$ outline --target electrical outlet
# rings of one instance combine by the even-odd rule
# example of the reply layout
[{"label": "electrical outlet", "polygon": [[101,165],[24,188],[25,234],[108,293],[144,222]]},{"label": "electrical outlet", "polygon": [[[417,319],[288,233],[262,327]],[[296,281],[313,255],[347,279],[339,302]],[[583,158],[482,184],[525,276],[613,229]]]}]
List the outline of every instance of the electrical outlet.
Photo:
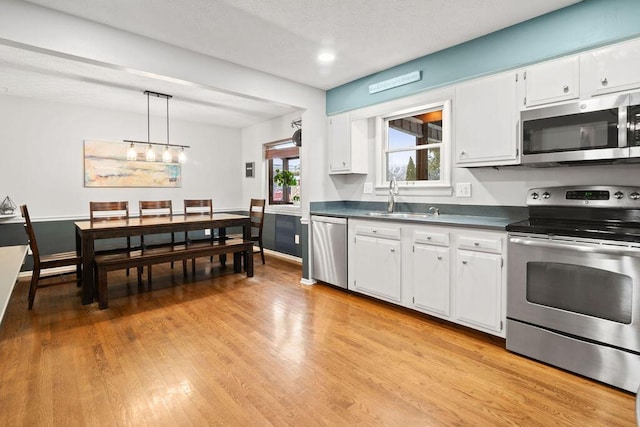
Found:
[{"label": "electrical outlet", "polygon": [[210,236],[211,234],[211,229],[205,229],[204,232],[205,236]]},{"label": "electrical outlet", "polygon": [[295,244],[299,244],[299,235],[296,234],[294,238],[294,242]]},{"label": "electrical outlet", "polygon": [[471,197],[471,183],[457,183],[456,186],[456,197],[464,197],[466,198]]},{"label": "electrical outlet", "polygon": [[372,194],[373,192],[373,183],[369,182],[365,182],[364,185],[363,193],[366,194]]}]

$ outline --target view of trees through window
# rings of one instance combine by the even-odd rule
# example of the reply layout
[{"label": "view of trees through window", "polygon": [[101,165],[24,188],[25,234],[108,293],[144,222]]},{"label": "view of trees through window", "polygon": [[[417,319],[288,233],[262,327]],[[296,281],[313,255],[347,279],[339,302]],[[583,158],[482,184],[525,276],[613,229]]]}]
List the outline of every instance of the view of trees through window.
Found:
[{"label": "view of trees through window", "polygon": [[387,145],[385,151],[387,170],[387,181],[394,177],[398,181],[437,181],[441,179],[442,120],[442,109],[420,113],[415,115],[387,120]]}]

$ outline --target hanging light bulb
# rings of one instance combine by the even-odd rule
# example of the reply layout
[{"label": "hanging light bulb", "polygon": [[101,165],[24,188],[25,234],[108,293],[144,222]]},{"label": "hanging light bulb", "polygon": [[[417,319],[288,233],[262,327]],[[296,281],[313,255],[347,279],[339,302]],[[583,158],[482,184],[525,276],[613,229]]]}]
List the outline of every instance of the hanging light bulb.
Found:
[{"label": "hanging light bulb", "polygon": [[[147,97],[147,141],[127,140],[123,141],[130,144],[127,153],[127,160],[132,161],[138,160],[138,156],[143,154],[143,152],[138,153],[135,144],[147,144],[148,147],[145,153],[145,158],[147,162],[157,162],[156,153],[153,146],[156,145],[164,147],[160,158],[163,163],[172,163],[176,161],[175,152],[179,146],[180,150],[177,154],[177,161],[181,164],[185,163],[187,159],[185,149],[191,147],[187,145],[176,145],[170,143],[169,120],[169,100],[172,96],[156,92],[144,91],[144,93]],[[166,129],[167,133],[166,138],[166,143],[152,142],[150,136],[150,95],[166,99],[167,121]]]},{"label": "hanging light bulb", "polygon": [[165,146],[162,157],[162,161],[165,163],[171,163],[172,159],[172,157],[171,153],[169,149],[169,146]]},{"label": "hanging light bulb", "polygon": [[148,147],[146,154],[146,161],[151,162],[155,162],[156,158],[155,153],[151,144],[149,144]]},{"label": "hanging light bulb", "polygon": [[137,158],[137,152],[135,148],[134,143],[131,143],[127,152],[127,160],[130,161],[135,161]]}]

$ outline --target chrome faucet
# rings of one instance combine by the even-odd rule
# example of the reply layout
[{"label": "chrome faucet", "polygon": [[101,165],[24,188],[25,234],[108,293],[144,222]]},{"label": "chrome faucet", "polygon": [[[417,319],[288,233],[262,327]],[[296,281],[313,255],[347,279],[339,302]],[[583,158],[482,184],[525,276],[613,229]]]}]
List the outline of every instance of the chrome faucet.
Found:
[{"label": "chrome faucet", "polygon": [[429,211],[434,213],[433,214],[436,218],[439,214],[439,209],[435,207],[433,207],[433,206],[429,208]]},{"label": "chrome faucet", "polygon": [[390,181],[389,190],[388,201],[388,205],[387,209],[389,213],[390,213],[394,212],[395,204],[395,196],[399,194],[399,190],[397,182],[395,177],[392,177]]}]

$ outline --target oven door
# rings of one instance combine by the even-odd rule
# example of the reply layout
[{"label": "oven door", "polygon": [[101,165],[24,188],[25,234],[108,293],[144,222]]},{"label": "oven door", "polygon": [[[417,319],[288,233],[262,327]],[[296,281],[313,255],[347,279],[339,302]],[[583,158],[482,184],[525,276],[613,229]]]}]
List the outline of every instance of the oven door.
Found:
[{"label": "oven door", "polygon": [[640,247],[631,247],[618,242],[554,238],[538,235],[523,235],[512,233],[509,238],[508,293],[507,318],[537,326],[559,333],[583,338],[640,353]]}]

